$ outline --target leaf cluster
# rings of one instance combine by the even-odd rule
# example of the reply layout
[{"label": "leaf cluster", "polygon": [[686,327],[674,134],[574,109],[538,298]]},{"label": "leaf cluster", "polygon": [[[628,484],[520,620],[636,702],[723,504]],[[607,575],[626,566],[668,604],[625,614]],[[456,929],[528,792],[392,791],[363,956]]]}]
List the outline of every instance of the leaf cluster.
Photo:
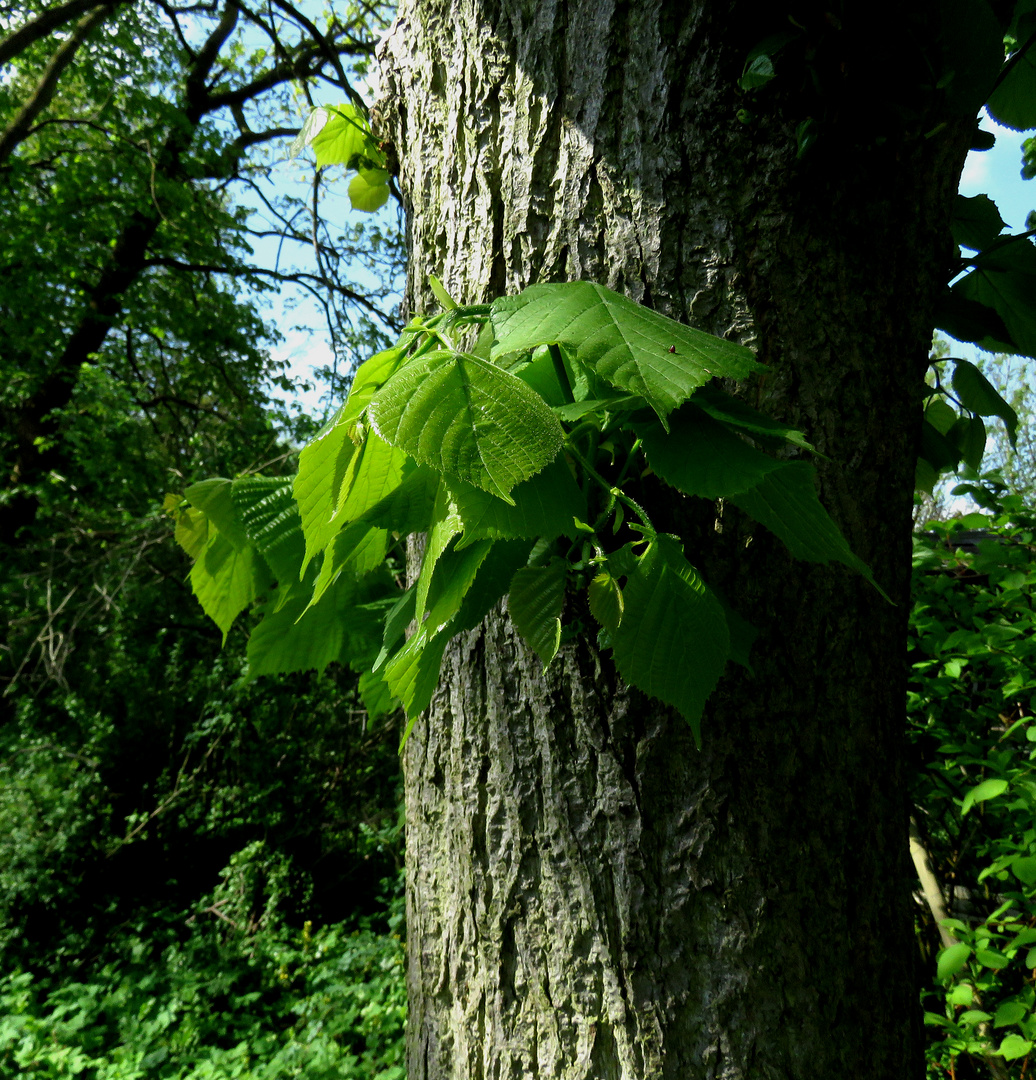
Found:
[{"label": "leaf cluster", "polygon": [[[194,561],[190,579],[196,596],[225,634],[243,609],[258,601],[262,618],[250,636],[248,655],[253,675],[344,663],[361,673],[360,690],[372,716],[402,705],[411,724],[431,700],[447,643],[475,625],[503,598],[520,636],[547,666],[558,655],[572,596],[580,594],[600,627],[599,638],[628,682],[675,708],[697,729],[703,706],[730,658],[747,664],[751,633],[702,579],[675,536],[658,532],[634,494],[642,477],[654,473],[683,496],[728,500],[781,538],[797,558],[840,562],[869,576],[819,503],[809,462],[775,457],[766,451],[809,447],[802,436],[719,389],[715,379],[744,379],[759,367],[749,350],[670,320],[594,283],[536,285],[481,307],[450,305],[440,315],[413,320],[395,347],[377,354],[358,369],[347,401],[301,454],[294,484],[249,477],[206,481],[169,500],[181,544]],[[404,578],[405,540],[424,535],[423,557],[409,585]]]}]

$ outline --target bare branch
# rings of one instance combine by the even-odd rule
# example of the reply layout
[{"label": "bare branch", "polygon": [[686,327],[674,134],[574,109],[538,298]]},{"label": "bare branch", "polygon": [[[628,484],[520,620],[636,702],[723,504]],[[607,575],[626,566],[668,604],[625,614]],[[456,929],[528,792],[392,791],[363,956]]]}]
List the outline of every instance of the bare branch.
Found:
[{"label": "bare branch", "polygon": [[206,82],[223,46],[232,33],[237,23],[239,9],[236,0],[226,0],[222,15],[216,28],[205,42],[200,52],[195,59],[185,81],[185,95],[188,117],[193,127],[207,111],[211,111],[208,102],[210,98],[206,86]]},{"label": "bare branch", "polygon": [[325,276],[299,271],[287,273],[254,266],[189,263],[169,257],[152,257],[144,261],[144,267],[161,267],[178,270],[183,272],[223,274],[239,277],[261,276],[280,282],[290,282],[310,289],[316,287],[331,288],[353,302],[365,308],[382,319],[387,319],[386,313],[367,297],[343,285],[329,282]]}]

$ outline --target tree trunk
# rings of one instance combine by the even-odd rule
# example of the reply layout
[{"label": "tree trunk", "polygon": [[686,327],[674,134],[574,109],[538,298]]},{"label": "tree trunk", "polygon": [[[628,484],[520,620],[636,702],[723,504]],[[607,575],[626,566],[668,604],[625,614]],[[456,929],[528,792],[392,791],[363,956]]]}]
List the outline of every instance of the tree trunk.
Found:
[{"label": "tree trunk", "polygon": [[[388,135],[398,150],[410,237],[410,307],[432,310],[426,275],[435,273],[461,302],[479,302],[537,281],[585,278],[602,282],[669,315],[751,345],[769,369],[747,389],[755,404],[800,426],[820,450],[821,498],[896,605],[845,569],[801,563],[728,507],[716,513],[644,481],[655,525],[681,534],[688,557],[758,630],[752,673],[728,671],[704,718],[701,751],[678,715],[624,686],[573,601],[567,616],[583,627],[545,674],[499,610],[448,650],[439,691],[406,747],[410,1080],[728,1078],[898,1078],[921,1074],[921,1040],[911,919],[903,724],[905,634],[915,445],[934,298],[949,265],[948,216],[973,121],[961,116],[924,138],[943,117],[924,51],[928,5],[842,4],[841,24],[820,7],[796,13],[806,32],[782,54],[778,80],[749,98],[737,87],[748,50],[771,33],[794,27],[769,5],[585,0],[406,0],[382,50]],[[819,136],[800,158],[797,132]]]}]

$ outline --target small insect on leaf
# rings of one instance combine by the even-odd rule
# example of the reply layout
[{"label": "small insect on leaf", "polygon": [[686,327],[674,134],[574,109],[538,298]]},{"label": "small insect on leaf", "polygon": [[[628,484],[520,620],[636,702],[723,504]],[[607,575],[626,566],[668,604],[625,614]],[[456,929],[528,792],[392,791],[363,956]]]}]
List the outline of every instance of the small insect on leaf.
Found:
[{"label": "small insect on leaf", "polygon": [[671,345],[668,350],[670,354],[675,354],[677,350],[675,345]]}]

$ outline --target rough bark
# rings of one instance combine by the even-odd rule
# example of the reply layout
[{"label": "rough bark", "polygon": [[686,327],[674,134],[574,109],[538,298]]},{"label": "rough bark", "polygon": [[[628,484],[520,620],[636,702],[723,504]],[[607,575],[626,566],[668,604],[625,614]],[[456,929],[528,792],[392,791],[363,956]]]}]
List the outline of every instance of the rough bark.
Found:
[{"label": "rough bark", "polygon": [[[754,4],[576,0],[407,0],[382,49],[386,115],[408,213],[411,306],[428,310],[427,274],[434,273],[464,302],[478,302],[536,281],[589,277],[702,328],[750,343],[770,369],[749,390],[756,402],[801,426],[830,460],[821,463],[822,499],[898,607],[846,571],[803,564],[727,509],[718,521],[658,488],[645,490],[657,523],[682,535],[689,556],[759,630],[753,672],[727,675],[706,715],[700,752],[678,716],[624,687],[590,633],[575,637],[545,675],[499,611],[448,651],[439,692],[407,744],[406,769],[411,1080],[506,1078],[885,1078],[921,1075],[919,1024],[912,948],[903,746],[903,665],[914,450],[933,299],[949,254],[945,224],[968,142],[966,117],[925,138],[940,117],[917,46],[929,9],[894,19],[881,5],[845,4],[837,27],[818,9],[799,12],[813,36],[810,64],[754,103],[755,120],[740,122],[737,82],[749,47],[786,23]],[[821,139],[798,161],[796,127],[813,114]]]}]

